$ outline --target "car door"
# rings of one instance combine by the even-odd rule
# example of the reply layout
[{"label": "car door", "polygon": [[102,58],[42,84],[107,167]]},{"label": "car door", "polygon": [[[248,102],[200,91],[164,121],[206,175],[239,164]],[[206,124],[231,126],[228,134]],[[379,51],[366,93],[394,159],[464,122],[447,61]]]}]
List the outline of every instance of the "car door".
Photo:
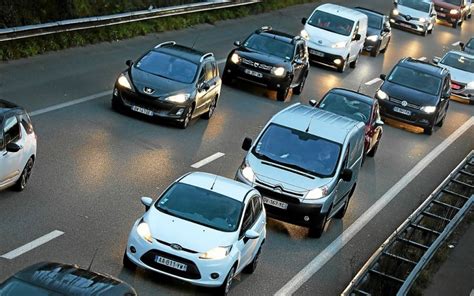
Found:
[{"label": "car door", "polygon": [[438,118],[443,118],[447,112],[446,108],[448,103],[449,103],[449,99],[451,92],[451,80],[449,75],[443,79],[443,87],[441,93],[440,102],[439,113]]},{"label": "car door", "polygon": [[298,42],[295,47],[295,53],[294,58],[292,64],[294,71],[294,77],[292,83],[293,88],[294,86],[299,85],[300,81],[301,81],[304,70],[305,62],[304,64],[305,58],[305,50],[304,43],[302,42]]},{"label": "car door", "polygon": [[206,112],[210,103],[210,100],[213,98],[212,95],[215,91],[216,87],[216,77],[214,76],[214,72],[212,64],[212,61],[208,61],[203,64],[199,78],[197,88],[197,93],[196,108],[197,114],[200,114]]},{"label": "car door", "polygon": [[391,36],[390,27],[391,29],[390,24],[388,18],[384,17],[383,20],[382,30],[381,35],[382,37],[380,49],[384,49],[386,48],[388,43]]},{"label": "car door", "polygon": [[[346,182],[339,177],[338,178],[338,182],[335,189],[335,197],[333,207],[333,212],[340,206],[344,199],[344,198],[350,189],[351,182]],[[343,160],[339,173],[340,174],[344,169],[349,168],[349,159],[350,145],[348,145],[346,149],[341,155],[343,156]]]},{"label": "car door", "polygon": [[258,241],[257,239],[250,240],[245,237],[245,232],[253,227],[258,217],[254,216],[253,202],[254,196],[249,200],[245,209],[242,221],[241,229],[239,233],[239,240],[237,246],[240,252],[239,271],[243,269],[250,262],[253,257],[256,245]]},{"label": "car door", "polygon": [[8,184],[17,179],[23,169],[22,164],[22,150],[15,152],[6,152],[6,146],[10,143],[16,143],[22,147],[24,140],[21,134],[22,129],[20,124],[17,118],[14,114],[9,114],[11,115],[7,115],[4,121],[4,125],[2,130],[3,136],[3,147],[0,148],[0,187],[4,186]]}]

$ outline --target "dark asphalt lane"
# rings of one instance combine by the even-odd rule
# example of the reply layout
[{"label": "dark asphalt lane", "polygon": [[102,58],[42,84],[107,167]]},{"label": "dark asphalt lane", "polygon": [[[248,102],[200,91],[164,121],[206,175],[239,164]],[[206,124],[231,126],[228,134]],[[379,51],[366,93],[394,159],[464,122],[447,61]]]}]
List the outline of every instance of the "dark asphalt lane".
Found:
[{"label": "dark asphalt lane", "polygon": [[[110,109],[110,98],[106,97],[41,115],[33,118],[39,138],[38,158],[28,190],[20,194],[9,191],[0,192],[0,255],[18,247],[56,229],[66,232],[61,237],[12,260],[0,259],[0,281],[25,266],[41,260],[55,260],[87,266],[97,248],[99,253],[92,268],[116,275],[134,285],[141,295],[156,295],[199,294],[207,291],[168,278],[141,271],[134,274],[122,269],[121,258],[131,224],[144,211],[138,197],[145,195],[154,197],[173,180],[192,169],[190,165],[217,152],[223,152],[225,156],[199,169],[232,178],[244,155],[239,146],[246,135],[255,138],[261,128],[273,114],[294,102],[307,103],[310,98],[319,98],[330,88],[339,86],[356,89],[363,83],[389,71],[400,58],[407,56],[431,58],[442,53],[443,47],[474,35],[472,22],[468,22],[459,30],[437,25],[434,35],[423,37],[396,30],[388,53],[375,58],[363,56],[357,68],[342,74],[313,66],[303,94],[283,103],[275,101],[274,94],[244,83],[231,87],[224,87],[216,115],[209,121],[197,120],[185,131],[168,124],[147,121],[140,117],[120,115]],[[154,44],[171,39],[189,44],[198,36],[198,47],[213,49],[218,59],[225,58],[234,40],[242,39],[252,30],[266,24],[272,24],[275,28],[296,33],[301,29],[300,18],[308,15],[315,5],[308,4],[257,16],[177,31],[74,49],[18,61],[0,64],[0,97],[10,99],[32,110],[36,110],[110,89],[125,60],[136,57]],[[474,114],[474,107],[452,102],[445,125],[431,136],[425,136],[415,129],[401,129],[398,124],[386,125],[383,140],[375,159],[368,159],[361,171],[358,187],[345,218],[331,223],[327,231],[320,240],[307,239],[305,229],[272,220],[268,224],[268,238],[259,268],[253,276],[241,276],[232,289],[234,295],[272,295],[327,246],[419,161]],[[298,292],[304,294],[333,295],[339,293],[351,278],[351,271],[358,269],[373,251],[445,176],[474,146],[474,129],[471,128],[417,178],[388,207]],[[388,12],[391,1],[350,1],[351,5],[373,6],[377,9]],[[360,89],[372,96],[378,85],[364,86]]]}]

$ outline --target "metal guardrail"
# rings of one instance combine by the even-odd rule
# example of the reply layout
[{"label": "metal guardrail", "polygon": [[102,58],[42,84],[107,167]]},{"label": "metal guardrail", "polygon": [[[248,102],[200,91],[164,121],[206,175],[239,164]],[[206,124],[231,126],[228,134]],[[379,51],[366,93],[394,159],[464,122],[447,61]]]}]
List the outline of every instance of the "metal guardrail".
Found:
[{"label": "metal guardrail", "polygon": [[468,211],[474,202],[474,150],[468,155],[423,203],[415,212],[410,215],[370,258],[346,288],[341,295],[381,295],[386,296],[395,295],[399,296],[407,294],[418,276],[441,245],[457,226]]},{"label": "metal guardrail", "polygon": [[50,34],[96,28],[153,19],[158,18],[181,15],[191,13],[202,12],[227,8],[232,8],[255,4],[261,2],[261,0],[240,0],[236,1],[224,0],[215,0],[217,1],[190,4],[130,12],[105,16],[90,17],[53,22],[42,24],[0,29],[0,42],[9,41],[46,35]]}]

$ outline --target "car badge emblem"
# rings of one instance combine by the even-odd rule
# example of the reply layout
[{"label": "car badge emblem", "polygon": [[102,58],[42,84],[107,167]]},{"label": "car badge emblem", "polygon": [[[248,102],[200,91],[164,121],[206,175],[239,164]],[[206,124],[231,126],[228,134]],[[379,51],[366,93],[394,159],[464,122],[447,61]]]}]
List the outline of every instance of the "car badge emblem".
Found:
[{"label": "car badge emblem", "polygon": [[274,190],[277,192],[281,193],[283,190],[284,189],[280,186],[278,185],[274,187]]},{"label": "car badge emblem", "polygon": [[321,44],[323,43],[322,40],[318,40],[318,43]]},{"label": "car badge emblem", "polygon": [[408,15],[405,17],[408,21],[412,19],[413,18],[409,15]]},{"label": "car badge emblem", "polygon": [[155,90],[151,88],[147,87],[146,86],[143,90],[146,94],[150,94],[149,95],[154,93]]},{"label": "car badge emblem", "polygon": [[175,250],[180,251],[183,249],[179,244],[171,244],[170,247]]},{"label": "car badge emblem", "polygon": [[407,100],[406,102],[405,100],[401,102],[401,104],[404,108],[405,107],[408,105]]},{"label": "car badge emblem", "polygon": [[259,67],[260,64],[256,62],[254,64],[255,67]]}]

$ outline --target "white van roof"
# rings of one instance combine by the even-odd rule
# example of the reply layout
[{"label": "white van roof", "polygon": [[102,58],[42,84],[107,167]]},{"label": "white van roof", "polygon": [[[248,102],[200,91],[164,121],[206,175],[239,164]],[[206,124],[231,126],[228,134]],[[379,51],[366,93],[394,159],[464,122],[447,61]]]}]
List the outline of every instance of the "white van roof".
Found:
[{"label": "white van roof", "polygon": [[318,6],[316,9],[322,11],[343,17],[351,20],[356,21],[362,18],[366,18],[368,17],[364,14],[354,9],[334,4],[329,3]]}]

